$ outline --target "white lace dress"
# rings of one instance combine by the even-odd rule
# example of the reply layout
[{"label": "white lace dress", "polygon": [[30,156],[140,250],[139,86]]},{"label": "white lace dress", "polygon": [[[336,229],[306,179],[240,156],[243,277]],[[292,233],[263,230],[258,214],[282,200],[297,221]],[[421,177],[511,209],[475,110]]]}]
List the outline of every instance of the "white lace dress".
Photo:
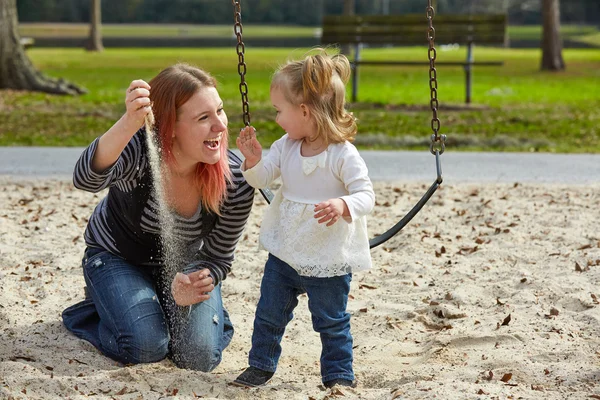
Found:
[{"label": "white lace dress", "polygon": [[[254,167],[243,172],[249,184],[258,188],[265,187],[280,176],[282,185],[263,217],[260,232],[260,246],[287,263],[301,275],[315,277],[333,277],[371,268],[371,260],[366,215],[372,211],[374,204],[374,194],[366,165],[354,146],[348,143],[330,145],[327,150],[314,157],[302,157],[300,150],[301,142],[289,139],[286,135],[273,144],[268,154]],[[327,227],[325,223],[319,224],[314,216],[314,205],[332,198],[342,198],[348,206],[351,218],[338,220],[334,225]]]}]

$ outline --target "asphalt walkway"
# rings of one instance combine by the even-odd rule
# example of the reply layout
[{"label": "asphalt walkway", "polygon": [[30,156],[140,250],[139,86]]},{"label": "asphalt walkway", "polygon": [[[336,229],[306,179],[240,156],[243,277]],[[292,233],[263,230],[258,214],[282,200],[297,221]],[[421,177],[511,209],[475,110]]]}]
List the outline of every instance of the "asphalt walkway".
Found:
[{"label": "asphalt walkway", "polygon": [[[600,154],[559,154],[537,153],[471,153],[446,151],[441,157],[442,175],[446,184],[464,182],[495,182],[499,183],[526,182],[583,184],[600,183]],[[74,164],[83,150],[81,147],[0,147],[0,175],[11,176],[24,179],[48,178],[63,179],[70,179]],[[435,157],[426,151],[360,151],[369,169],[373,181],[386,181],[433,182],[436,176]]]}]

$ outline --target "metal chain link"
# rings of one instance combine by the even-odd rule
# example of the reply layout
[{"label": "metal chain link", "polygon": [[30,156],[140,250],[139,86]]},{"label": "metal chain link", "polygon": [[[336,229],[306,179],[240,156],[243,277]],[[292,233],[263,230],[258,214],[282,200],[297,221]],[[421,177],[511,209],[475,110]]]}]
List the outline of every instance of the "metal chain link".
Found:
[{"label": "metal chain link", "polygon": [[234,34],[236,35],[237,39],[236,51],[238,56],[238,70],[241,80],[239,85],[239,89],[242,100],[242,111],[243,121],[246,127],[250,125],[250,117],[248,95],[248,87],[245,79],[246,69],[246,65],[244,57],[245,46],[242,40],[242,35],[243,29],[241,19],[241,5],[239,0],[231,0],[234,7]]},{"label": "metal chain link", "polygon": [[437,96],[437,90],[438,86],[437,81],[437,72],[435,66],[436,55],[437,55],[434,45],[435,35],[435,30],[433,26],[433,18],[435,14],[434,8],[432,6],[432,0],[428,0],[428,5],[426,9],[426,15],[428,22],[427,39],[429,43],[428,56],[430,65],[429,72],[430,102],[430,106],[432,111],[431,128],[433,132],[431,136],[430,152],[435,155],[436,153],[441,154],[445,151],[445,145],[446,135],[441,135],[438,133],[441,125],[437,113],[437,111],[439,104]]}]

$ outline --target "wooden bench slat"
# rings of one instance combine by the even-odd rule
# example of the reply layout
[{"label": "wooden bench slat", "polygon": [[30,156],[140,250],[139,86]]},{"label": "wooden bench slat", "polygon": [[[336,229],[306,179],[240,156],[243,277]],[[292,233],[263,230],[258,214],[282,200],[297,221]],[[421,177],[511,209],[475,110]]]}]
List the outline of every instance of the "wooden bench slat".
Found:
[{"label": "wooden bench slat", "polygon": [[[366,60],[361,60],[357,61],[351,61],[351,64],[358,65],[383,66],[420,65],[429,65],[429,61],[388,61]],[[436,61],[436,66],[442,65],[447,66],[464,66],[468,65],[479,66],[503,66],[505,62],[501,61],[475,61],[471,62],[461,61]]]},{"label": "wooden bench slat", "polygon": [[[349,25],[366,24],[426,24],[427,20],[424,14],[405,14],[401,15],[355,15],[351,16],[345,15],[327,15],[323,17],[323,26],[330,25],[351,24]],[[434,18],[435,25],[454,24],[468,24],[466,23],[489,25],[497,24],[502,25],[506,24],[507,18],[505,14],[488,14],[486,15],[436,15]]]},{"label": "wooden bench slat", "polygon": [[[360,27],[356,28],[350,27],[336,27],[323,32],[322,36],[329,36],[341,34],[343,35],[354,34],[373,34],[373,35],[385,33],[392,34],[420,34],[425,35],[427,30],[422,26],[409,27],[407,26],[371,26],[369,27]],[[447,32],[467,34],[468,33],[475,35],[492,32],[504,34],[505,30],[504,28],[487,27],[479,27],[475,28],[470,26],[464,26],[460,27],[450,29],[447,27],[435,27],[435,34]]]},{"label": "wooden bench slat", "polygon": [[[323,27],[321,44],[331,43],[344,44],[349,43],[394,44],[421,44],[426,38],[426,18],[419,14],[407,14],[405,15],[360,15],[348,16],[332,15],[323,17]],[[436,16],[434,25],[436,36],[436,41],[440,43],[465,42],[472,41],[484,44],[503,44],[506,40],[506,27],[507,19],[505,14],[496,14],[494,15],[454,15]]]},{"label": "wooden bench slat", "polygon": [[[420,41],[425,38],[427,38],[427,32],[423,30],[419,31],[391,30],[379,30],[377,31],[347,32],[336,32],[321,36],[325,39],[338,38],[341,40],[345,38],[364,37],[366,41],[377,36],[398,37],[404,37],[414,39]],[[467,30],[461,31],[453,31],[435,30],[435,38],[440,38],[445,36],[462,37],[466,39],[470,37],[475,41],[480,37],[497,37],[503,39],[505,35],[505,32],[492,30],[488,31],[472,32]]]},{"label": "wooden bench slat", "polygon": [[[369,44],[375,44],[414,45],[420,45],[428,42],[425,34],[417,36],[403,35],[381,35],[377,36],[361,35],[355,35],[328,37],[322,37],[321,42],[324,44],[347,44],[345,43],[356,44],[360,43]],[[466,43],[470,41],[480,44],[503,44],[505,40],[505,36],[501,34],[478,35],[470,38],[468,35],[455,35],[451,34],[441,35],[436,34],[435,43],[441,44],[458,43]]]}]

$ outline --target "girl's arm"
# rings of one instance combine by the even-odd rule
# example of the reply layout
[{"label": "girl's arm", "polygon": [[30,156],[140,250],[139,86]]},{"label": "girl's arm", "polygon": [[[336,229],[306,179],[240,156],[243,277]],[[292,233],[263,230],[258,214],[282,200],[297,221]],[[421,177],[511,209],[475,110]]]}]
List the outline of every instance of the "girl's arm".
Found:
[{"label": "girl's arm", "polygon": [[287,134],[281,138],[274,142],[270,148],[269,152],[259,160],[257,164],[251,167],[247,163],[247,159],[242,165],[242,172],[248,183],[255,188],[266,188],[276,179],[280,176],[281,172],[280,170],[281,154],[284,143],[287,141]]},{"label": "girl's arm", "polygon": [[349,194],[340,198],[347,204],[350,220],[354,220],[372,212],[375,204],[375,195],[372,183],[368,175],[368,169],[364,161],[354,146],[349,143],[344,150],[338,162],[339,172],[339,176],[346,188]]},{"label": "girl's arm", "polygon": [[262,147],[256,137],[256,132],[253,126],[247,126],[241,130],[236,142],[237,147],[245,158],[242,168],[243,170],[252,168],[262,159]]},{"label": "girl's arm", "polygon": [[336,176],[343,182],[348,194],[339,198],[334,198],[318,203],[314,209],[314,217],[318,219],[319,224],[326,223],[326,227],[334,224],[341,218],[352,221],[370,213],[374,207],[375,197],[372,184],[368,174],[368,170],[364,161],[354,146],[348,143],[339,154],[334,166]]}]

